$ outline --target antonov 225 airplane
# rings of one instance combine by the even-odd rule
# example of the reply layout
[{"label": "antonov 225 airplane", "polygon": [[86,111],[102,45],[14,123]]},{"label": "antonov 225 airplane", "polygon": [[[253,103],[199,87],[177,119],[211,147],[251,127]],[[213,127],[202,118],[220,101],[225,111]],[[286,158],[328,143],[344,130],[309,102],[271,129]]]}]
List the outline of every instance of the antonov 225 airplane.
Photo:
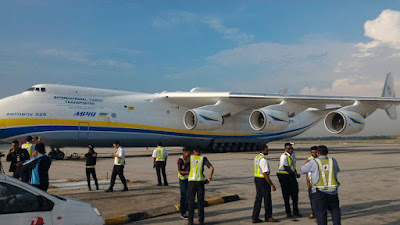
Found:
[{"label": "antonov 225 airplane", "polygon": [[324,118],[325,126],[329,132],[342,135],[359,133],[364,127],[366,118],[378,109],[383,109],[391,119],[397,119],[396,105],[400,104],[400,99],[395,97],[393,77],[388,73],[381,97],[354,97],[287,95],[285,90],[277,94],[246,93],[236,92],[204,92],[196,88],[188,92],[167,92],[151,94],[60,85],[44,84],[35,85],[24,92],[0,100],[0,141],[10,142],[16,139],[22,140],[27,136],[41,136],[44,143],[56,149],[66,146],[84,146],[88,144],[99,146],[109,146],[115,140],[120,140],[123,146],[140,147],[155,146],[157,141],[161,141],[166,146],[200,146],[217,152],[254,150],[260,145],[275,140],[296,136],[308,130]]}]

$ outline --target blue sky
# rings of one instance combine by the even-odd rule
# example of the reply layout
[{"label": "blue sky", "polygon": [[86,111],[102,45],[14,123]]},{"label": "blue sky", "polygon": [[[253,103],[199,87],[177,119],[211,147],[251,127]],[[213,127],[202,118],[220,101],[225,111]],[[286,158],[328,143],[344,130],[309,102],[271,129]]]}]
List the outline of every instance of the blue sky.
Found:
[{"label": "blue sky", "polygon": [[[198,86],[215,90],[227,90],[276,92],[286,86],[291,94],[327,94],[378,95],[386,72],[393,71],[398,81],[400,70],[400,39],[398,35],[400,31],[400,1],[378,1],[0,1],[0,97],[16,94],[37,83],[53,83],[135,91],[139,92],[186,91]],[[370,26],[366,27],[367,21],[372,21]]]}]

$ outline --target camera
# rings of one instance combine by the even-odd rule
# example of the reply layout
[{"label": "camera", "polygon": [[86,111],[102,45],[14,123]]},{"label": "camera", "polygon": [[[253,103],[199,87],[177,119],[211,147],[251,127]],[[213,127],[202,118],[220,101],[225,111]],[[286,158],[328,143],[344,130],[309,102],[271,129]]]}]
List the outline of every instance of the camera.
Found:
[{"label": "camera", "polygon": [[4,153],[0,152],[0,157],[4,157],[6,155]]}]

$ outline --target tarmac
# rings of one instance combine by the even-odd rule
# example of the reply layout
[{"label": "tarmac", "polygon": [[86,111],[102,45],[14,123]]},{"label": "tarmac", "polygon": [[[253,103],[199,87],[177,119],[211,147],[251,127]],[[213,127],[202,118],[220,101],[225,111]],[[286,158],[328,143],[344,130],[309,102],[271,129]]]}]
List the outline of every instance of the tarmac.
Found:
[{"label": "tarmac", "polygon": [[[296,143],[295,148],[298,170],[309,155],[308,150],[311,145],[326,144],[330,150],[329,156],[337,159],[340,168],[339,179],[341,185],[339,189],[339,195],[342,212],[342,224],[376,224],[391,225],[400,224],[400,180],[399,176],[400,168],[400,146],[398,142],[361,143],[336,142],[308,142]],[[101,190],[88,192],[86,182],[84,160],[71,160],[53,161],[50,171],[50,193],[63,195],[89,202],[101,210],[105,218],[125,215],[131,213],[147,211],[161,211],[179,203],[179,188],[177,174],[176,161],[180,155],[181,147],[169,148],[170,155],[167,164],[167,174],[170,186],[166,187],[156,187],[156,174],[152,167],[152,160],[150,156],[153,149],[137,148],[126,148],[127,154],[127,163],[124,174],[129,181],[129,192],[119,192],[122,187],[118,179],[114,193],[106,193],[102,191],[108,187],[113,161],[107,154],[114,151],[111,147],[97,150],[100,154],[96,168]],[[258,152],[239,152],[233,153],[204,154],[215,167],[214,178],[210,184],[206,186],[206,200],[231,194],[240,195],[240,200],[212,206],[205,208],[206,224],[251,224],[251,217],[255,195],[255,188],[253,179],[253,159]],[[293,220],[286,218],[280,186],[276,176],[279,158],[283,144],[279,142],[270,143],[270,153],[268,157],[272,172],[271,179],[277,187],[277,191],[272,193],[273,209],[273,216],[280,220],[280,224],[316,224],[314,220],[310,220],[305,217],[311,213],[304,174],[298,181],[300,189],[299,198],[299,208],[304,217]],[[166,213],[159,216],[130,223],[128,224],[186,224],[187,221],[180,219],[177,213]],[[75,152],[82,155],[87,149],[68,148],[64,150],[67,156]],[[3,167],[8,171],[9,164],[2,158]],[[1,146],[0,150],[5,154],[9,146]],[[264,212],[262,208],[260,218],[263,219]]]}]

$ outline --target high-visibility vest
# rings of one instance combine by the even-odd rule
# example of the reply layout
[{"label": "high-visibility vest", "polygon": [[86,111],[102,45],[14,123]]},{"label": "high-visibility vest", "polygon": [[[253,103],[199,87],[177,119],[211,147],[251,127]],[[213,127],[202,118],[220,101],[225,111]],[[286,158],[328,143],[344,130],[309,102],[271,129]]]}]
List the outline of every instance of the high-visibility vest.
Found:
[{"label": "high-visibility vest", "polygon": [[340,184],[335,176],[334,171],[334,166],[333,159],[331,158],[322,159],[318,158],[315,158],[316,163],[317,161],[319,172],[319,179],[317,183],[312,185],[314,187],[321,190],[334,189],[338,188]]},{"label": "high-visibility vest", "polygon": [[191,181],[204,181],[205,179],[203,172],[203,161],[204,157],[202,156],[197,156],[195,155],[190,157],[190,170],[188,180]]},{"label": "high-visibility vest", "polygon": [[165,149],[161,147],[157,147],[156,152],[156,161],[165,161],[164,150]]},{"label": "high-visibility vest", "polygon": [[86,168],[95,168],[95,165],[90,165],[92,166],[86,166]]},{"label": "high-visibility vest", "polygon": [[27,142],[21,146],[22,149],[26,149],[28,152],[30,157],[32,157],[32,150],[33,144],[29,142]]},{"label": "high-visibility vest", "polygon": [[[283,154],[284,155],[288,156],[287,157],[288,163],[288,167],[290,167],[292,171],[295,171],[296,166],[295,162],[294,164],[292,164],[290,156],[290,154],[285,151]],[[280,170],[277,172],[280,174],[290,174],[287,171],[283,170],[284,171]]]},{"label": "high-visibility vest", "polygon": [[264,178],[263,171],[262,173],[261,168],[259,164],[262,158],[264,158],[264,155],[262,154],[258,154],[254,159],[254,175],[255,177]]},{"label": "high-visibility vest", "polygon": [[[117,157],[118,164],[123,165],[124,165],[126,164],[125,159],[123,163],[120,158]],[[119,149],[116,149],[118,150],[114,153],[117,155],[119,155]]]},{"label": "high-visibility vest", "polygon": [[[188,175],[181,175],[179,171],[178,172],[178,178],[181,180],[188,180]],[[181,158],[184,163],[184,159],[183,156],[180,156],[180,160]]]}]

